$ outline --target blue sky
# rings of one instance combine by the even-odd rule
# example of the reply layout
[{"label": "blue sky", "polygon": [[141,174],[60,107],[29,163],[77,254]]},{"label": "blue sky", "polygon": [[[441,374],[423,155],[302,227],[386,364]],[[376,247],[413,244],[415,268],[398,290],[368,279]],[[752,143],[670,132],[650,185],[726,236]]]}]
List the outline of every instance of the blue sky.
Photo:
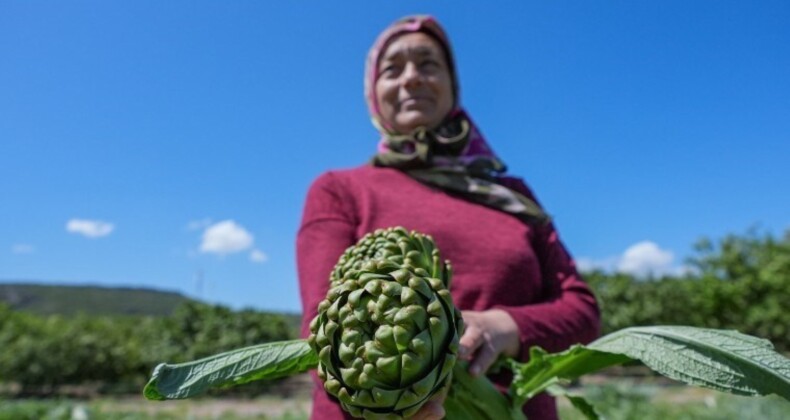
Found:
[{"label": "blue sky", "polygon": [[[524,177],[553,217],[569,250],[583,264],[630,271],[678,271],[698,238],[745,232],[753,226],[777,235],[790,228],[790,3],[784,1],[558,2],[227,2],[183,1],[69,2],[3,1],[0,5],[0,281],[32,280],[37,282],[144,286],[173,290],[236,307],[299,311],[294,242],[306,190],[314,177],[327,170],[361,165],[374,151],[377,136],[369,121],[361,90],[364,57],[377,32],[405,13],[431,13],[443,22],[455,45],[463,102],[512,173]],[[200,291],[195,284],[198,271],[206,282]]]}]

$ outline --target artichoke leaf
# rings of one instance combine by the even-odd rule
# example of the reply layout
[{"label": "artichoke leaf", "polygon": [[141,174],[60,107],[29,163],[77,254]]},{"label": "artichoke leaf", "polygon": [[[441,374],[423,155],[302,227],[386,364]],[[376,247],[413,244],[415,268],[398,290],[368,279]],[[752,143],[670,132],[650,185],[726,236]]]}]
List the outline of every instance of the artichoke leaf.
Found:
[{"label": "artichoke leaf", "polygon": [[144,389],[144,397],[150,400],[183,399],[199,395],[210,388],[245,383],[256,380],[274,379],[304,372],[318,365],[318,358],[306,340],[293,340],[289,341],[276,342],[243,348],[219,354],[195,361],[179,364],[160,364],[154,370],[151,378]]}]

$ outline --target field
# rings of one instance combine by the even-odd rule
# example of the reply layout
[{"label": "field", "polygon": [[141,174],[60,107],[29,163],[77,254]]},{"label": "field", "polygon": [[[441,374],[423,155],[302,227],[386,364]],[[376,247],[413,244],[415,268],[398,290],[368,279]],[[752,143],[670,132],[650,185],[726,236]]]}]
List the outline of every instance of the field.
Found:
[{"label": "field", "polygon": [[[199,419],[249,419],[288,420],[307,419],[310,411],[309,392],[291,392],[288,397],[274,394],[255,398],[208,398],[186,401],[148,402],[137,396],[114,397],[89,400],[60,399],[16,400],[0,400],[0,420],[48,419],[55,420],[78,420]],[[606,379],[599,377],[588,380],[577,389],[578,393],[585,394],[608,419],[638,419],[642,420],[687,419],[760,419],[777,420],[790,418],[790,403],[775,396],[758,398],[739,397],[698,388],[685,387],[660,381],[624,379]],[[583,418],[565,400],[559,400],[561,419],[575,420]]]},{"label": "field", "polygon": [[[297,338],[300,316],[228,308],[189,300],[175,293],[133,289],[112,289],[83,286],[48,286],[13,283],[0,288],[0,419],[305,419],[310,411],[309,384],[306,380],[288,389],[280,382],[250,384],[237,388],[233,398],[223,392],[204,399],[160,403],[144,401],[139,393],[154,366],[163,361],[178,363],[250,345]],[[585,276],[601,301],[604,333],[641,325],[683,325],[734,330],[770,340],[779,352],[790,353],[790,313],[785,308],[790,296],[790,233],[780,238],[752,236],[724,238],[719,245],[706,244],[695,262],[700,271],[689,277],[670,277],[642,281],[623,274],[589,273]],[[790,419],[790,403],[777,397],[745,398],[677,385],[648,374],[619,370],[608,375],[585,377],[576,392],[585,394],[608,419]],[[582,418],[564,400],[560,400],[561,418],[574,420]],[[56,394],[59,398],[39,398]]]}]

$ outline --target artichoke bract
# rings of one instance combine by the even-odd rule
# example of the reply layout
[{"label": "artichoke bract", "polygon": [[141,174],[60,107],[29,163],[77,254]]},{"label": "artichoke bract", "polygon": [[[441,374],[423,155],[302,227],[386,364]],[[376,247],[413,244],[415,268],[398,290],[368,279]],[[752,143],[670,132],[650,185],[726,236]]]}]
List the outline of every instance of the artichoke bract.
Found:
[{"label": "artichoke bract", "polygon": [[418,411],[427,400],[450,384],[452,371],[457,359],[459,338],[463,329],[461,314],[454,305],[449,291],[451,268],[448,261],[442,261],[431,237],[401,228],[380,229],[365,236],[355,245],[346,250],[331,273],[328,295],[318,306],[318,314],[310,324],[309,344],[319,356],[318,374],[327,392],[336,397],[347,412],[354,416],[369,419],[409,417]]}]

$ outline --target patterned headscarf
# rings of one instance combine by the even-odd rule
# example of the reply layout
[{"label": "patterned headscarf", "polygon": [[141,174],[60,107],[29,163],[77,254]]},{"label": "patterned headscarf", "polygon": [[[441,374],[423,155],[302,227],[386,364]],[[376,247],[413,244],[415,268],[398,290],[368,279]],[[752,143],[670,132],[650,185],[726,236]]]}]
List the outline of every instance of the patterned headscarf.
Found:
[{"label": "patterned headscarf", "polygon": [[[416,15],[399,19],[381,33],[368,54],[365,73],[365,96],[373,123],[382,135],[377,152],[373,159],[373,165],[398,168],[419,181],[448,191],[473,202],[491,207],[511,214],[528,223],[545,223],[550,219],[534,201],[520,193],[501,184],[500,177],[506,170],[504,163],[496,156],[466,112],[460,105],[458,80],[450,44],[445,32],[432,16]],[[410,133],[399,133],[382,117],[376,95],[375,86],[379,76],[378,67],[379,61],[386,48],[393,39],[403,34],[422,32],[436,39],[443,48],[452,80],[453,108],[438,127],[431,129],[420,127]]]}]

